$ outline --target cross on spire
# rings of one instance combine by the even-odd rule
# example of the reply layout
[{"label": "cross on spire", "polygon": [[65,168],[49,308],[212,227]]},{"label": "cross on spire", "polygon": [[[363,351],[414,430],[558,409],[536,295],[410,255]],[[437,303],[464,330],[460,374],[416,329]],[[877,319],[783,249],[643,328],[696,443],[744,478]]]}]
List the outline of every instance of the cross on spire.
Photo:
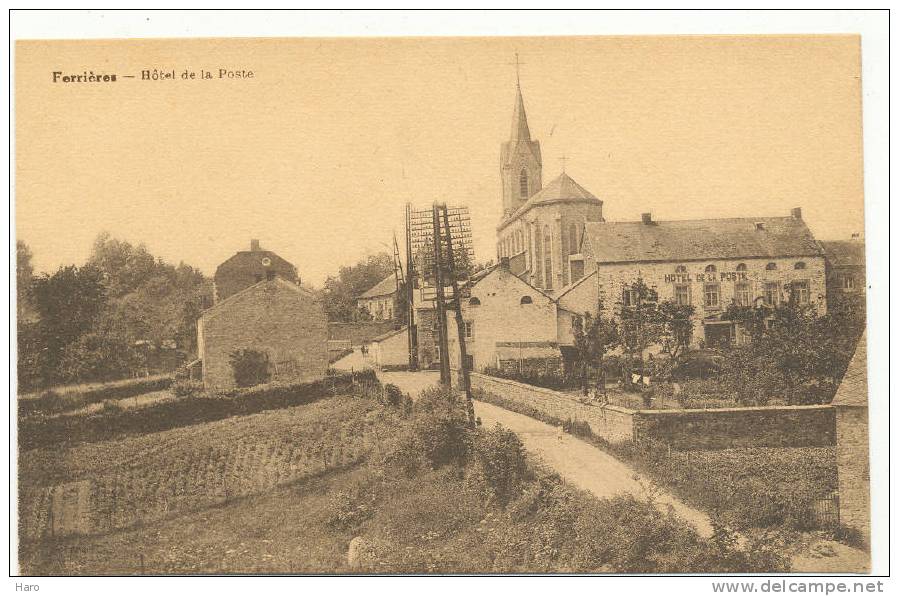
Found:
[{"label": "cross on spire", "polygon": [[520,67],[523,63],[519,63],[519,57],[518,52],[514,52],[515,59],[514,63],[507,63],[510,65],[514,65],[516,74],[516,83],[520,88]]}]

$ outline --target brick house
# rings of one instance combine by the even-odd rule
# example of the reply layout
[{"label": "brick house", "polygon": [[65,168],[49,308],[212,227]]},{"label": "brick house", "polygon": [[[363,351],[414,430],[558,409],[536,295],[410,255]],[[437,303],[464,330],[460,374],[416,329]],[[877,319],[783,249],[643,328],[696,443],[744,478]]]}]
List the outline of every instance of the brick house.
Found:
[{"label": "brick house", "polygon": [[869,496],[870,486],[868,420],[866,333],[863,333],[841,383],[831,404],[836,409],[836,440],[840,522],[859,531],[870,541],[870,503]]},{"label": "brick house", "polygon": [[217,267],[214,279],[216,302],[223,300],[261,281],[273,279],[279,277],[295,284],[299,284],[300,280],[295,266],[271,251],[262,249],[258,240],[251,240],[249,251],[240,251]]},{"label": "brick house", "polygon": [[271,279],[261,281],[220,301],[212,308],[204,312],[198,322],[198,345],[204,385],[209,389],[224,390],[235,387],[230,358],[231,352],[241,349],[252,349],[268,353],[273,369],[273,381],[309,381],[322,378],[328,370],[328,329],[327,318],[322,304],[312,293],[296,284],[276,276]]},{"label": "brick house", "polygon": [[[694,306],[694,342],[714,346],[743,341],[741,329],[721,316],[729,305],[748,306],[777,305],[789,302],[815,306],[821,314],[827,311],[824,252],[802,219],[801,210],[797,208],[787,217],[743,218],[667,221],[654,221],[648,213],[638,222],[587,222],[581,250],[588,274],[595,272],[595,300],[602,300],[606,316],[611,316],[634,300],[633,284],[639,279],[658,293],[658,299]],[[570,288],[562,288],[560,295],[565,296]]]}]

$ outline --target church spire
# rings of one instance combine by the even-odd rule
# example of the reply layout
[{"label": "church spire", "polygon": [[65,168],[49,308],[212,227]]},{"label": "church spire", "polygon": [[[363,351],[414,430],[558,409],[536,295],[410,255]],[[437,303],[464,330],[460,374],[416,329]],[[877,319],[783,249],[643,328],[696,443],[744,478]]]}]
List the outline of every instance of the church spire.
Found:
[{"label": "church spire", "polygon": [[512,130],[510,140],[515,141],[530,141],[531,139],[521,90],[520,79],[520,65],[517,52],[515,55],[516,79],[516,99],[513,114]]}]

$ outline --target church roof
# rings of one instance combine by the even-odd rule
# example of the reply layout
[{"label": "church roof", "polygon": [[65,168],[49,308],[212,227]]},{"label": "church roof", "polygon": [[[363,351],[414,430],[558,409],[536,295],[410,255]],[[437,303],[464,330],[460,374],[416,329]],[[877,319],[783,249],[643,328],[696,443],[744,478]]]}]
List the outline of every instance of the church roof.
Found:
[{"label": "church roof", "polygon": [[396,279],[394,274],[392,274],[386,277],[373,287],[361,294],[358,298],[372,298],[391,295],[396,292]]},{"label": "church roof", "polygon": [[585,233],[596,263],[651,262],[751,258],[803,257],[823,256],[823,252],[803,220],[796,217],[769,217],[765,218],[741,218],[639,222],[589,222],[585,224]]},{"label": "church roof", "polygon": [[602,206],[602,201],[570,177],[567,173],[563,172],[557,177],[528,199],[524,204],[498,226],[501,228],[508,222],[513,220],[538,205],[562,202],[591,202]]},{"label": "church roof", "polygon": [[836,406],[867,406],[867,366],[866,343],[866,332],[863,332],[858,342],[857,347],[834,397],[831,403]]},{"label": "church roof", "polygon": [[512,127],[510,141],[530,141],[531,139],[520,85],[517,85],[516,100],[513,115]]}]

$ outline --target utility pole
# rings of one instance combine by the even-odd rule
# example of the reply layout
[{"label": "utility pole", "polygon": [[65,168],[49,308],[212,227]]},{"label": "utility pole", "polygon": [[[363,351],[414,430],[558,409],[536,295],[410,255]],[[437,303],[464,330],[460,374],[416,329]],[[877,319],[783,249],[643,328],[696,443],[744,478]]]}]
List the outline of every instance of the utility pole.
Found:
[{"label": "utility pole", "polygon": [[[461,308],[461,294],[457,278],[451,229],[446,205],[442,204],[440,208],[443,216],[444,231],[447,250],[447,259],[448,271],[451,278],[453,291],[453,299],[460,352],[460,367],[463,389],[466,396],[466,406],[469,425],[473,427],[475,423],[475,417],[471,389],[466,342],[466,330]],[[464,243],[460,246],[466,251]]]},{"label": "utility pole", "polygon": [[418,357],[418,347],[417,328],[415,320],[414,305],[414,286],[415,280],[413,251],[412,248],[412,227],[411,204],[407,203],[405,215],[406,221],[406,285],[405,285],[407,308],[407,326],[409,361],[409,369],[412,371],[417,371],[419,366]]},{"label": "utility pole", "polygon": [[434,274],[434,281],[436,288],[436,298],[435,302],[437,318],[438,336],[440,355],[440,374],[441,384],[449,388],[451,387],[451,376],[449,362],[449,354],[447,332],[447,324],[443,277],[443,263],[441,246],[439,210],[436,202],[432,207],[433,242],[434,260],[433,266]]}]

